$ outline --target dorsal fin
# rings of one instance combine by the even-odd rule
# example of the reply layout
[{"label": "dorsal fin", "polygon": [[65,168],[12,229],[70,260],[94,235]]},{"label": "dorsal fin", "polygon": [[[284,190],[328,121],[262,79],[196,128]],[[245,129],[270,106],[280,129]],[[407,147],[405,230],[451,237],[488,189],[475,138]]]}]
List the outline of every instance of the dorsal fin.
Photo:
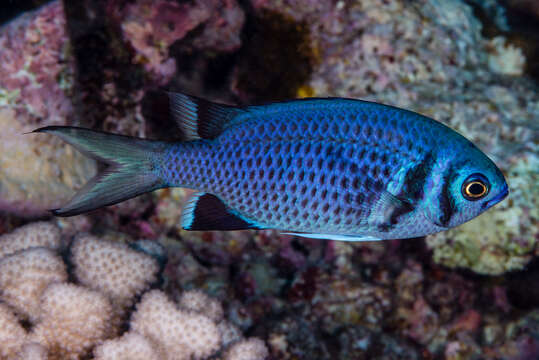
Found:
[{"label": "dorsal fin", "polygon": [[183,210],[181,225],[186,230],[198,230],[202,231],[213,230],[229,230],[258,229],[260,227],[248,220],[243,218],[237,212],[230,208],[217,196],[207,193],[202,192],[194,195],[185,206]]},{"label": "dorsal fin", "polygon": [[181,93],[168,92],[171,115],[179,127],[183,136],[183,140],[188,141],[202,139],[212,139],[218,136],[223,130],[228,122],[236,116],[244,111],[244,110],[230,106],[211,102],[207,100],[188,95]]}]

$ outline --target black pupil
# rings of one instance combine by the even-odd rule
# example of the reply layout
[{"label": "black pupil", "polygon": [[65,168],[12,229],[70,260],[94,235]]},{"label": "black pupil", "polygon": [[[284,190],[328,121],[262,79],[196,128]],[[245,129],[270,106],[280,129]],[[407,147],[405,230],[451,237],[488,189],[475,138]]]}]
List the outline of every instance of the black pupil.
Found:
[{"label": "black pupil", "polygon": [[478,183],[473,183],[475,184],[471,184],[469,188],[469,192],[473,195],[475,195],[477,196],[482,194],[484,190],[484,186]]}]

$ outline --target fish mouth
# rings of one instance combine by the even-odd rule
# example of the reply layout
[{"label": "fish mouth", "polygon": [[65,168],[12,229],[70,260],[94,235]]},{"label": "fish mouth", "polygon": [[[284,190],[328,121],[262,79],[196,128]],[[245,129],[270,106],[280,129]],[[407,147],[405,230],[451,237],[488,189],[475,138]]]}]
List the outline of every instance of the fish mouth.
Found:
[{"label": "fish mouth", "polygon": [[493,198],[485,203],[483,204],[483,208],[489,208],[494,205],[502,201],[508,194],[509,193],[507,184],[505,184],[505,185],[501,192]]}]

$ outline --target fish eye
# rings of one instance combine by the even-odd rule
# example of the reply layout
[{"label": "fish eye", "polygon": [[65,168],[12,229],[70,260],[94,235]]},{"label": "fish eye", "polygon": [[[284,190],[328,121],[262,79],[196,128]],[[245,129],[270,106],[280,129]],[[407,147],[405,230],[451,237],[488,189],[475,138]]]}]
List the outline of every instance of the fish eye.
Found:
[{"label": "fish eye", "polygon": [[473,201],[478,200],[482,198],[488,194],[489,190],[489,185],[488,181],[478,174],[474,174],[465,181],[462,186],[462,193],[464,197],[468,200]]}]

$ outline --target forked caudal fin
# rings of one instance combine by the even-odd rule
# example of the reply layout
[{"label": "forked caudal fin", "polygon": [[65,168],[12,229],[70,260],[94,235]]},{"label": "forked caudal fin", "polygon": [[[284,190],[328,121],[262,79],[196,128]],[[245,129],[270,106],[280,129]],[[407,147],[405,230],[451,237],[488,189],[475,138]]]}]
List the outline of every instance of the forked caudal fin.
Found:
[{"label": "forked caudal fin", "polygon": [[38,133],[47,133],[55,135],[71,145],[84,154],[109,165],[105,170],[99,173],[77,192],[70,201],[61,208],[52,210],[53,214],[59,216],[71,216],[123,201],[141,194],[155,190],[164,186],[157,172],[161,151],[164,147],[164,143],[80,128],[64,126],[49,126],[32,131]]}]

